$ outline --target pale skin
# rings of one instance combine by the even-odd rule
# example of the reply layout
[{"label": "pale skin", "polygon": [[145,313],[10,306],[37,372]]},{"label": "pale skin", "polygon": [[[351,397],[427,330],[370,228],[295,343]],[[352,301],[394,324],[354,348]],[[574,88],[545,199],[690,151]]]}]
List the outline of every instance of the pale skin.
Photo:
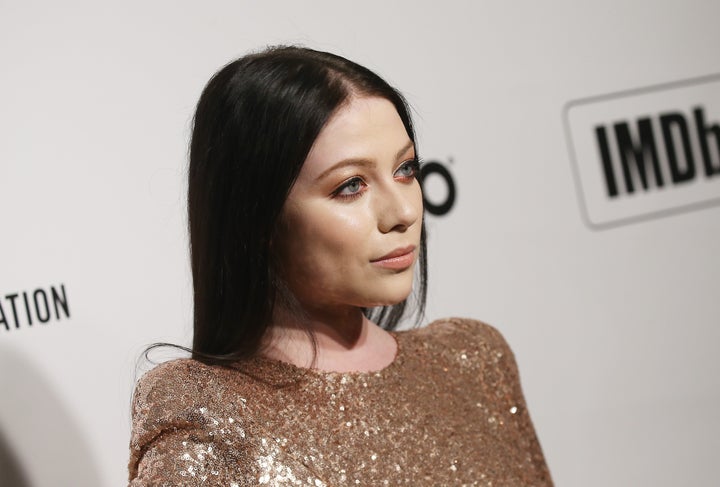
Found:
[{"label": "pale skin", "polygon": [[280,274],[304,311],[304,317],[277,304],[273,316],[273,324],[269,330],[265,355],[303,367],[309,366],[312,361],[312,345],[301,325],[309,326],[318,341],[316,369],[337,372],[381,370],[390,364],[396,356],[397,344],[392,336],[362,314],[362,307],[396,304],[408,296],[412,288],[414,266],[419,250],[423,209],[421,189],[416,177],[417,169],[415,149],[394,106],[382,97],[352,96],[331,118],[319,134],[284,205],[280,227],[272,245],[279,262]]}]

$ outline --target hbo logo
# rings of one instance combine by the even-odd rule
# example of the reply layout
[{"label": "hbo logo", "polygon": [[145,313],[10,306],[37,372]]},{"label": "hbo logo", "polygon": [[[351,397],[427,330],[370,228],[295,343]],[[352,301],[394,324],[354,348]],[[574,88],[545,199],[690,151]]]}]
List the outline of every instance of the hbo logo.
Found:
[{"label": "hbo logo", "polygon": [[423,199],[425,210],[430,214],[437,216],[441,216],[447,214],[452,208],[455,202],[456,196],[456,187],[452,175],[443,163],[433,160],[423,163],[420,170],[419,180],[423,190]]}]

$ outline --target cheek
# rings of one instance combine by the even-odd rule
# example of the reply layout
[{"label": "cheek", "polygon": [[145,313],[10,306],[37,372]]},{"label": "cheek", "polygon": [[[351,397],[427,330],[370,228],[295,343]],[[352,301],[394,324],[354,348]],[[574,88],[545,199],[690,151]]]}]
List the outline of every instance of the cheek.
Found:
[{"label": "cheek", "polygon": [[421,221],[424,214],[424,206],[423,193],[419,181],[416,181],[414,185],[415,194],[414,195],[415,199],[414,201],[414,205],[416,209],[420,215],[420,219]]},{"label": "cheek", "polygon": [[282,241],[281,261],[286,272],[293,274],[287,278],[320,279],[324,280],[332,279],[335,274],[349,270],[358,263],[368,259],[369,253],[367,246],[372,228],[367,218],[363,218],[363,212],[353,211],[349,208],[334,208],[330,210],[318,205],[317,207],[307,206],[302,211],[288,214],[284,219]]},{"label": "cheek", "polygon": [[319,252],[336,251],[347,253],[349,249],[366,239],[368,232],[367,220],[360,215],[347,211],[327,211],[309,214],[299,222],[298,231],[298,236],[310,246]]}]

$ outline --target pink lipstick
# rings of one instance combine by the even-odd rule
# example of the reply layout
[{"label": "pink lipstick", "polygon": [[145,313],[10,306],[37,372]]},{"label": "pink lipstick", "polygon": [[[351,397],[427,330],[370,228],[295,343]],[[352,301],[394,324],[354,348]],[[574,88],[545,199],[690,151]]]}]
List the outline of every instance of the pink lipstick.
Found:
[{"label": "pink lipstick", "polygon": [[388,269],[395,270],[403,270],[413,265],[415,258],[415,246],[412,245],[398,248],[387,254],[377,259],[370,261],[375,265]]}]

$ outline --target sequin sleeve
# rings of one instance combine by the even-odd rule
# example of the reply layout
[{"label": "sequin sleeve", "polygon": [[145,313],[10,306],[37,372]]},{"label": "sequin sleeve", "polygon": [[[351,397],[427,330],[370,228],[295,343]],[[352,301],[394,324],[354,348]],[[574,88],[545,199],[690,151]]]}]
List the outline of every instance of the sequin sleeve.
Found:
[{"label": "sequin sleeve", "polygon": [[465,334],[468,343],[473,343],[482,350],[489,362],[482,375],[481,380],[484,385],[493,389],[498,397],[499,402],[509,405],[509,412],[516,419],[511,423],[516,429],[517,444],[511,446],[522,449],[525,453],[527,468],[525,474],[534,479],[532,485],[552,486],[552,480],[524,398],[518,368],[514,354],[502,334],[495,328],[482,322],[474,320],[454,318],[450,320]]},{"label": "sequin sleeve", "polygon": [[138,383],[133,402],[133,429],[131,439],[131,456],[129,465],[130,487],[150,487],[210,485],[225,485],[238,487],[257,484],[257,474],[254,470],[252,445],[246,439],[243,422],[236,412],[242,409],[224,397],[222,386],[211,377],[207,377],[182,361],[174,361],[160,366],[145,375]]}]

